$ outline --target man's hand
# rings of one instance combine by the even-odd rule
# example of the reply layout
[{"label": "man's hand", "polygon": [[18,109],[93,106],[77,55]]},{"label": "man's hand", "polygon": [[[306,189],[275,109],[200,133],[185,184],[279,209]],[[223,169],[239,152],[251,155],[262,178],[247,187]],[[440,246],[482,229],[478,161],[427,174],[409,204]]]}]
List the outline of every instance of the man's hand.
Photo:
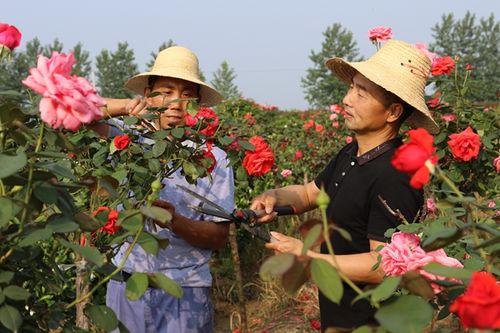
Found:
[{"label": "man's hand", "polygon": [[269,190],[254,198],[251,204],[250,209],[255,210],[264,210],[266,214],[257,219],[256,223],[267,223],[273,220],[277,217],[277,213],[273,211],[275,206],[277,202],[277,198],[274,190]]},{"label": "man's hand", "polygon": [[265,246],[266,248],[271,249],[278,253],[290,253],[300,257],[303,246],[303,242],[298,239],[284,235],[280,233],[276,232],[271,232],[272,240],[271,238],[271,243],[266,243]]},{"label": "man's hand", "polygon": [[170,228],[175,218],[175,206],[168,202],[163,200],[156,200],[153,202],[153,206],[156,206],[164,209],[170,212],[172,219],[171,221],[165,224],[157,220],[154,220],[154,223],[163,228]]}]

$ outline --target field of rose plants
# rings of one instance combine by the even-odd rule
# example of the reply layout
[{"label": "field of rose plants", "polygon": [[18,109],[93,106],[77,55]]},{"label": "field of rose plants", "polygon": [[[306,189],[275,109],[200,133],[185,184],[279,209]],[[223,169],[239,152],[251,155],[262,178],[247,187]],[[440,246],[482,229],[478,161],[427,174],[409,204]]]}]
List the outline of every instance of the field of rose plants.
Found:
[{"label": "field of rose plants", "polygon": [[[54,52],[50,58],[39,56],[37,65],[23,81],[32,98],[26,101],[18,91],[0,91],[0,332],[84,332],[129,331],[104,304],[105,283],[118,274],[125,262],[115,267],[110,260],[119,245],[128,240],[152,254],[168,245],[168,239],[159,239],[143,227],[152,220],[169,223],[171,216],[167,210],[152,205],[161,187],[160,178],[180,169],[190,182],[210,175],[214,162],[211,147],[216,144],[227,152],[235,173],[237,207],[247,208],[254,196],[270,188],[311,181],[341,147],[353,140],[353,136],[344,125],[341,101],[334,101],[329,110],[283,111],[245,99],[229,100],[212,110],[191,104],[185,126],[152,132],[145,128],[121,129],[124,134],[111,140],[101,137],[87,125],[102,118],[104,101],[86,79],[71,74],[74,55]],[[427,202],[418,221],[403,221],[399,227],[385,234],[392,241],[380,250],[380,262],[386,274],[383,283],[359,292],[359,297],[368,299],[377,310],[378,332],[449,332],[442,323],[453,321],[464,331],[469,329],[500,330],[500,287],[499,283],[500,219],[500,112],[497,101],[487,102],[470,100],[468,80],[475,67],[451,55],[435,55],[418,45],[433,62],[428,105],[442,130],[434,137],[422,129],[404,130],[404,143],[393,156],[393,167],[412,175],[410,186],[425,189]],[[284,254],[274,255],[265,250],[261,241],[238,229],[228,246],[214,255],[213,266],[215,296],[241,302],[259,300],[259,296],[249,295],[272,282],[281,285],[281,292],[294,295],[312,282],[332,301],[338,302],[342,294],[342,282],[351,283],[348,278],[324,261]],[[297,217],[284,217],[268,228],[303,237],[305,249],[312,248],[320,237],[327,235],[331,227],[323,217],[328,198],[322,198],[317,211]],[[180,287],[162,274],[135,273],[126,288],[129,299],[138,299],[151,282],[172,295],[180,296]],[[21,35],[15,27],[0,22],[0,61],[9,61],[9,52],[19,46]],[[270,331],[243,318],[232,330],[243,332]],[[131,116],[122,118],[126,125],[137,125],[142,119]],[[317,319],[310,317],[309,331],[320,330]],[[371,41],[380,45],[388,36],[374,36]],[[372,327],[359,327],[355,333],[372,332]],[[194,147],[181,145],[186,140],[194,141]],[[150,120],[158,116],[152,113],[143,117]],[[247,317],[240,306],[240,316]]]}]

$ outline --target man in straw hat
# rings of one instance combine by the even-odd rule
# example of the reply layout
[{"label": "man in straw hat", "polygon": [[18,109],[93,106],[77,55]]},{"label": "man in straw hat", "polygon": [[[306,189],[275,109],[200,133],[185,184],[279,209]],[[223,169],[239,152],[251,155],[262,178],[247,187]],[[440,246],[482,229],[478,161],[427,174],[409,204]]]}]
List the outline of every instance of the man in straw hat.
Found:
[{"label": "man in straw hat", "polygon": [[[168,238],[170,242],[167,248],[160,249],[156,257],[147,253],[139,246],[135,246],[125,264],[123,276],[125,281],[133,272],[161,272],[178,283],[183,288],[183,297],[179,300],[160,289],[149,288],[138,301],[130,301],[125,294],[125,282],[110,280],[107,290],[106,304],[113,309],[119,320],[133,333],[150,332],[212,332],[213,320],[213,312],[210,289],[212,280],[208,264],[212,251],[225,245],[229,230],[228,224],[205,221],[204,216],[189,209],[187,205],[196,205],[192,198],[176,186],[180,184],[194,191],[230,211],[234,209],[234,183],[232,169],[227,166],[226,155],[221,149],[214,147],[212,151],[216,160],[216,165],[211,174],[212,180],[206,178],[198,179],[197,185],[188,184],[179,170],[172,176],[162,181],[163,187],[160,193],[161,206],[174,211],[172,223],[168,228],[161,228],[155,232],[161,238]],[[129,114],[140,114],[146,112],[145,106],[166,108],[156,123],[146,124],[157,129],[165,129],[184,124],[188,100],[197,98],[200,104],[209,106],[219,103],[222,99],[218,92],[199,78],[198,60],[194,53],[183,47],[174,46],[166,49],[159,53],[151,70],[133,77],[125,84],[128,89],[145,96],[143,99],[125,100],[108,100],[108,113],[112,115]],[[123,245],[114,259],[115,264],[119,263],[124,256],[129,245]]]},{"label": "man in straw hat", "polygon": [[[384,275],[382,268],[372,270],[378,259],[377,247],[388,241],[384,235],[387,229],[395,227],[402,222],[390,213],[378,198],[382,197],[393,210],[398,209],[409,222],[413,221],[423,203],[423,192],[409,187],[409,176],[395,170],[390,163],[392,155],[402,141],[397,137],[401,124],[405,121],[412,126],[425,128],[434,134],[439,130],[424,102],[424,91],[431,64],[429,59],[420,51],[405,42],[390,40],[366,62],[348,62],[339,58],[329,59],[326,63],[329,69],[350,87],[343,100],[345,125],[355,133],[355,140],[341,149],[321,173],[310,183],[303,185],[293,185],[267,191],[255,198],[252,203],[252,209],[264,209],[269,213],[259,221],[268,222],[275,218],[276,213],[271,213],[274,206],[292,204],[300,213],[314,209],[322,186],[331,198],[327,208],[328,220],[349,233],[352,240],[347,240],[335,229],[330,236],[335,255],[335,262],[323,242],[320,252],[308,251],[307,255],[314,258],[322,258],[334,265],[362,289],[367,285],[381,282]],[[344,282],[344,292],[340,304],[333,303],[320,292],[319,296],[322,330],[332,326],[334,332],[344,332],[365,324],[375,324],[374,310],[365,299],[351,304],[357,293]],[[300,255],[303,245],[300,240],[277,233],[272,233],[275,239],[265,246],[276,251]]]}]

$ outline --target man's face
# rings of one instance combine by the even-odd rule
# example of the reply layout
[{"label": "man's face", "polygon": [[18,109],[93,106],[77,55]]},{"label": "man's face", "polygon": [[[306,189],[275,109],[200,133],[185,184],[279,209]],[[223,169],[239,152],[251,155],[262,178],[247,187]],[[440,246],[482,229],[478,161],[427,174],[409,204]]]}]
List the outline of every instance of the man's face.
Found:
[{"label": "man's face", "polygon": [[348,128],[361,135],[379,131],[389,125],[388,120],[391,114],[385,102],[385,93],[383,89],[369,80],[358,72],[354,77],[347,93],[343,100],[344,107],[346,112],[345,117],[345,123]]},{"label": "man's face", "polygon": [[180,79],[167,77],[157,77],[152,88],[146,88],[145,92],[145,96],[155,92],[161,94],[151,97],[146,97],[147,105],[154,107],[160,107],[165,108],[160,117],[160,128],[163,129],[184,125],[185,122],[184,115],[187,109],[188,99],[198,98],[198,85],[192,82]]}]

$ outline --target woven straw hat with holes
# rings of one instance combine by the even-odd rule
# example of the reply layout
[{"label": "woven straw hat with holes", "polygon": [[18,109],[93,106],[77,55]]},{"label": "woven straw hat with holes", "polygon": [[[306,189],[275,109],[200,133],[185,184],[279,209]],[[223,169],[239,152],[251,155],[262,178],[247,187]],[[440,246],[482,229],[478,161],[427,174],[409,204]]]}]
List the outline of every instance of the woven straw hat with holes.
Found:
[{"label": "woven straw hat with holes", "polygon": [[354,75],[358,72],[374,83],[388,91],[391,92],[416,109],[406,121],[412,127],[416,128],[421,127],[426,129],[430,133],[435,134],[439,132],[439,128],[432,116],[425,102],[424,96],[426,83],[431,69],[431,62],[425,54],[411,45],[405,42],[394,40],[388,40],[372,57],[365,61],[357,62],[349,62],[342,59],[334,57],[326,61],[327,67],[343,81],[350,84]]},{"label": "woven straw hat with holes", "polygon": [[212,87],[200,79],[199,64],[197,57],[192,51],[186,48],[178,46],[174,46],[165,49],[158,53],[153,66],[150,71],[139,74],[129,79],[125,85],[126,88],[134,92],[142,95],[148,84],[148,80],[149,76],[170,77],[189,81],[200,85],[200,104],[208,106],[216,105],[222,101],[222,96]]}]

